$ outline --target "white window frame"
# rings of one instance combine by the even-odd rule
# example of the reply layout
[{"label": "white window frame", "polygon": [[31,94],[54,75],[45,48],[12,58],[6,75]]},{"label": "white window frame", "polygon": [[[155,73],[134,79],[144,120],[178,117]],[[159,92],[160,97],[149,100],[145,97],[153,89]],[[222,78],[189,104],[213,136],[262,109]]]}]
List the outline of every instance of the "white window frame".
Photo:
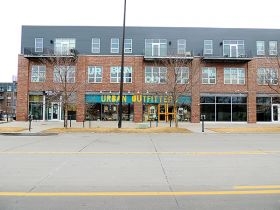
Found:
[{"label": "white window frame", "polygon": [[43,38],[35,38],[35,52],[43,52]]},{"label": "white window frame", "polygon": [[158,57],[162,57],[167,56],[167,40],[165,39],[145,39],[145,56]]},{"label": "white window frame", "polygon": [[246,84],[245,83],[245,68],[224,68],[224,84],[242,85]]},{"label": "white window frame", "polygon": [[245,55],[245,49],[244,40],[223,40],[223,56],[226,57],[244,57]]},{"label": "white window frame", "polygon": [[111,38],[111,53],[119,53],[119,38]]},{"label": "white window frame", "polygon": [[265,41],[256,41],[256,43],[257,55],[265,55]]},{"label": "white window frame", "polygon": [[100,38],[92,38],[92,47],[91,52],[94,53],[100,53]]},{"label": "white window frame", "polygon": [[102,80],[103,70],[102,66],[88,66],[88,83],[102,83]]},{"label": "white window frame", "polygon": [[185,55],[186,51],[186,40],[184,39],[178,39],[177,42],[177,54],[181,55]]},{"label": "white window frame", "polygon": [[45,82],[46,78],[46,66],[44,65],[32,65],[31,72],[31,82]]},{"label": "white window frame", "polygon": [[55,51],[55,55],[68,55],[72,54],[71,50],[75,49],[76,45],[76,39],[72,38],[56,38],[55,41],[55,48],[54,46]]},{"label": "white window frame", "polygon": [[202,70],[202,84],[216,84],[216,68],[214,67],[203,67]]},{"label": "white window frame", "polygon": [[[121,75],[121,66],[111,66],[110,69],[110,83],[120,83]],[[131,66],[124,66],[123,78],[123,82],[126,83],[132,83],[133,74],[133,70]]]},{"label": "white window frame", "polygon": [[278,72],[277,69],[271,68],[258,68],[257,73],[257,81],[258,85],[278,85],[278,80],[279,80],[278,76]]},{"label": "white window frame", "polygon": [[213,40],[204,40],[204,50],[203,48],[204,52],[203,50],[204,55],[212,55],[213,53]]},{"label": "white window frame", "polygon": [[189,68],[187,67],[176,67],[175,70],[176,80],[177,84],[188,84],[189,82]]},{"label": "white window frame", "polygon": [[124,53],[132,53],[132,39],[125,39],[124,42],[125,42],[124,45]]},{"label": "white window frame", "polygon": [[[54,68],[53,77],[53,81],[56,83],[75,83],[76,66],[55,66]],[[65,79],[65,75],[66,77],[66,82]]]},{"label": "white window frame", "polygon": [[278,54],[277,49],[278,48],[277,45],[277,41],[269,41],[269,55],[277,55]]},{"label": "white window frame", "polygon": [[146,66],[145,69],[145,83],[158,84],[166,84],[167,82],[167,68],[165,67],[158,67]]}]

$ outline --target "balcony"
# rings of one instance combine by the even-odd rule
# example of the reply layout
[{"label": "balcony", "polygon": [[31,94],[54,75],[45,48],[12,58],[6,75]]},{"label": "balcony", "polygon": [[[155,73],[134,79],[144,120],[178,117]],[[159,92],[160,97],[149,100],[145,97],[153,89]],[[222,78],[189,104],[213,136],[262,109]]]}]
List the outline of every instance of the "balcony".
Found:
[{"label": "balcony", "polygon": [[23,53],[25,58],[41,58],[58,57],[72,57],[77,56],[78,52],[76,49],[72,49],[66,50],[62,52],[55,52],[53,49],[49,48],[43,48],[43,51],[41,52],[37,52],[36,53],[35,48],[24,48],[24,53]]},{"label": "balcony", "polygon": [[165,60],[185,60],[185,61],[189,60],[193,60],[193,53],[191,51],[187,51],[183,54],[174,54],[166,55],[168,54],[160,55],[154,55],[146,53],[144,56],[144,60],[146,61],[150,61]]}]

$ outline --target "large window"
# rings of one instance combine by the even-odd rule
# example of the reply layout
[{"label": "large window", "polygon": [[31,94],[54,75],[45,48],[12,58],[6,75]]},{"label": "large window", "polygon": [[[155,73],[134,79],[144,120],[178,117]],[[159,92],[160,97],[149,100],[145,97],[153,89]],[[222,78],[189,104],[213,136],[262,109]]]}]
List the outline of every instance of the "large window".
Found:
[{"label": "large window", "polygon": [[167,56],[167,40],[165,39],[146,39],[145,42],[145,56],[152,56],[156,57]]},{"label": "large window", "polygon": [[189,82],[189,68],[187,67],[177,67],[175,68],[176,80],[178,84],[188,84]]},{"label": "large window", "polygon": [[256,100],[257,121],[270,121],[272,120],[271,109],[271,105],[272,101],[270,100],[273,98],[269,97],[257,97]]},{"label": "large window", "polygon": [[43,52],[43,38],[35,38],[35,52]]},{"label": "large window", "polygon": [[243,68],[224,68],[224,84],[245,84],[245,69]]},{"label": "large window", "polygon": [[212,55],[213,53],[213,41],[211,40],[204,40],[204,55]]},{"label": "large window", "polygon": [[257,79],[259,85],[277,85],[278,83],[278,74],[277,69],[269,68],[259,68],[257,74],[258,78]]},{"label": "large window", "polygon": [[132,53],[132,39],[125,39],[124,44],[124,53]]},{"label": "large window", "polygon": [[[119,83],[121,78],[121,67],[119,66],[112,66],[110,69],[110,82],[113,83]],[[124,69],[123,74],[124,72],[123,82],[126,83],[132,83],[132,67],[129,66],[125,66]]]},{"label": "large window", "polygon": [[46,66],[42,65],[33,65],[31,71],[31,82],[45,82],[46,78]]},{"label": "large window", "polygon": [[165,67],[146,67],[145,70],[145,83],[157,83],[155,84],[162,83],[166,83],[167,77],[167,68]]},{"label": "large window", "polygon": [[277,41],[269,41],[269,55],[277,55]]},{"label": "large window", "polygon": [[247,121],[247,97],[243,96],[239,96],[233,95],[231,96],[203,96],[200,98],[201,112],[202,115],[205,115],[207,121]]},{"label": "large window", "polygon": [[75,83],[75,66],[55,66],[54,69],[54,77],[53,75],[54,82],[59,83]]},{"label": "large window", "polygon": [[256,41],[256,43],[257,55],[265,55],[265,42],[263,41]]},{"label": "large window", "polygon": [[245,53],[244,40],[224,40],[223,43],[223,56],[226,57],[244,57],[245,55]]},{"label": "large window", "polygon": [[92,53],[100,53],[100,39],[98,38],[92,38]]},{"label": "large window", "polygon": [[216,84],[216,68],[214,67],[206,67],[202,68],[202,84]]},{"label": "large window", "polygon": [[119,53],[119,39],[117,38],[112,38],[111,41],[111,53]]},{"label": "large window", "polygon": [[91,83],[101,83],[102,81],[102,67],[100,66],[89,66],[88,69],[88,82]]},{"label": "large window", "polygon": [[55,39],[55,54],[58,55],[68,55],[72,54],[74,49],[75,49],[75,45],[76,41],[75,39],[67,38],[59,38]]},{"label": "large window", "polygon": [[185,55],[186,51],[186,40],[184,39],[181,39],[177,40],[177,54],[181,55]]}]

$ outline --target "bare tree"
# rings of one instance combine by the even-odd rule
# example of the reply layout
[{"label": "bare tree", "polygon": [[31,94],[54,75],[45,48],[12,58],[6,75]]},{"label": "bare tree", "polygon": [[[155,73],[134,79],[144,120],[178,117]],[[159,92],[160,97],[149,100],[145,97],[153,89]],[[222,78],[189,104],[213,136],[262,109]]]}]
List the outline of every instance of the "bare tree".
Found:
[{"label": "bare tree", "polygon": [[48,100],[47,103],[51,101],[56,101],[60,103],[62,108],[63,113],[64,127],[67,128],[68,126],[68,113],[69,107],[73,106],[76,101],[76,93],[78,89],[82,87],[85,83],[76,82],[76,72],[78,57],[77,51],[73,49],[70,50],[70,54],[62,55],[61,54],[42,57],[38,60],[35,61],[41,65],[45,65],[48,68],[54,71],[46,71],[46,75],[44,75],[40,78],[46,78],[41,87],[40,87],[47,97]]},{"label": "bare tree", "polygon": [[174,111],[174,117],[175,127],[178,127],[178,123],[179,117],[177,112],[180,104],[180,99],[187,95],[191,96],[192,87],[196,84],[199,77],[194,77],[195,81],[193,78],[197,71],[197,66],[193,63],[193,59],[190,55],[184,56],[176,55],[160,59],[156,64],[158,66],[162,66],[166,67],[167,71],[165,78],[159,78],[167,84],[162,86],[157,86],[157,90],[164,93],[172,99],[172,104]]}]

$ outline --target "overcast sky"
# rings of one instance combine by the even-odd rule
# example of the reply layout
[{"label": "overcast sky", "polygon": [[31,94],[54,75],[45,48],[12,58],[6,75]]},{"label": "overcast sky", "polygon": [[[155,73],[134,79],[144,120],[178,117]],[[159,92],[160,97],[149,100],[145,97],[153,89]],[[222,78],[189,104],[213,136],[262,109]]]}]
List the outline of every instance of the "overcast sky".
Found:
[{"label": "overcast sky", "polygon": [[[279,0],[253,1],[245,0],[236,0],[232,1],[222,0],[153,0],[127,0],[126,21],[126,26],[164,26],[195,27],[216,27],[239,28],[276,28],[280,29],[280,5]],[[1,2],[0,15],[1,30],[0,34],[2,50],[0,52],[0,74],[1,72],[0,82],[12,82],[12,75],[17,75],[17,57],[20,52],[21,25],[85,25],[92,26],[96,25],[115,26],[122,26],[123,22],[123,10],[124,0],[82,0],[78,1],[60,0],[27,0],[23,1],[19,0],[5,0]]]}]

